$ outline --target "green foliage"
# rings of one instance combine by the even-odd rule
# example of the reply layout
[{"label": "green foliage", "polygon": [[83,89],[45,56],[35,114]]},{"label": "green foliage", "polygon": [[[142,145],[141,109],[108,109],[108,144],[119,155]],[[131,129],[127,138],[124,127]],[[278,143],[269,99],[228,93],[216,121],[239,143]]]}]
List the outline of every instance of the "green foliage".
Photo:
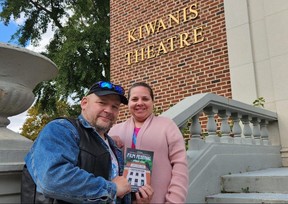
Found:
[{"label": "green foliage", "polygon": [[249,187],[245,187],[247,188],[241,188],[242,192],[245,193],[249,193],[250,191],[249,192]]},{"label": "green foliage", "polygon": [[104,3],[108,1],[77,0],[71,9],[75,13],[67,20],[67,26],[55,33],[55,35],[48,47],[48,57],[54,61],[60,69],[57,81],[56,87],[60,95],[67,97],[72,93],[75,93],[75,98],[79,99],[83,96],[84,88],[89,86],[98,80],[108,80],[110,77],[110,52],[109,48],[110,44],[109,15],[109,3]]},{"label": "green foliage", "polygon": [[53,108],[55,111],[55,101],[62,100],[67,100],[72,93],[76,102],[80,100],[85,93],[86,88],[98,80],[109,80],[110,76],[110,20],[109,16],[110,6],[110,1],[92,0],[37,0],[39,1],[31,0],[24,1],[14,0],[2,0],[0,3],[3,9],[0,13],[0,19],[7,26],[12,17],[16,20],[20,18],[20,14],[24,14],[26,20],[24,25],[20,26],[17,31],[11,38],[11,40],[18,40],[19,46],[25,46],[29,42],[37,47],[42,35],[47,31],[50,22],[54,31],[54,36],[47,47],[47,52],[42,54],[46,56],[56,63],[59,70],[58,77],[50,82],[42,82],[34,91],[37,99],[37,103],[46,103],[42,105],[48,109]]},{"label": "green foliage", "polygon": [[265,101],[264,97],[261,97],[257,98],[257,99],[253,101],[253,106],[257,107],[261,107],[264,108],[264,105]]},{"label": "green foliage", "polygon": [[71,0],[52,0],[54,1],[46,0],[38,0],[40,1],[30,0],[21,1],[17,0],[2,0],[1,3],[3,10],[0,14],[0,19],[5,23],[3,24],[8,25],[11,18],[19,19],[21,14],[25,15],[26,20],[23,26],[20,26],[16,33],[12,37],[12,39],[18,39],[19,45],[25,46],[30,41],[33,45],[37,46],[42,34],[44,34],[47,30],[49,22],[53,22],[53,25],[59,28],[63,28],[62,27],[61,19],[67,15],[67,5],[71,4],[75,1]]},{"label": "green foliage", "polygon": [[57,102],[62,101],[68,105],[66,107],[70,113],[76,109],[68,104],[69,98],[77,104],[85,94],[87,88],[96,81],[110,79],[110,19],[109,15],[110,9],[110,2],[99,0],[29,0],[1,0],[2,11],[0,13],[0,20],[7,26],[12,18],[18,20],[24,14],[25,20],[24,24],[18,27],[16,33],[11,36],[11,41],[17,41],[19,46],[25,46],[29,43],[35,46],[37,46],[43,34],[45,34],[50,24],[55,34],[47,46],[47,52],[41,53],[49,58],[56,64],[59,69],[59,73],[55,79],[38,84],[33,91],[36,97],[35,110],[31,111],[32,116],[41,112],[41,117],[45,122],[46,114],[51,118],[57,111]]},{"label": "green foliage", "polygon": [[163,111],[164,110],[160,107],[153,107],[153,112],[156,116],[160,115]]},{"label": "green foliage", "polygon": [[80,109],[79,105],[69,105],[67,102],[63,101],[57,101],[56,104],[56,111],[51,112],[51,110],[48,115],[46,112],[41,111],[40,104],[36,104],[29,109],[28,111],[28,115],[22,128],[20,134],[32,140],[35,140],[41,130],[47,123],[55,118],[62,116],[71,117],[75,117],[80,113]]},{"label": "green foliage", "polygon": [[180,130],[183,136],[185,143],[186,150],[188,150],[189,146],[189,142],[191,134],[190,132],[190,128],[192,121],[191,117],[186,123]]}]

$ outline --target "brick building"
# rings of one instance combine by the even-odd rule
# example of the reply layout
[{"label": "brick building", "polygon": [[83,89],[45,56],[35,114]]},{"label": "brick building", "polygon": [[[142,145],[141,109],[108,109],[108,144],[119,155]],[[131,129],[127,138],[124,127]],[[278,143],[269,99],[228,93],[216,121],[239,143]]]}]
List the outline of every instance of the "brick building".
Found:
[{"label": "brick building", "polygon": [[[122,84],[126,89],[136,81],[144,81],[150,84],[155,91],[156,99],[155,107],[164,112],[172,105],[188,96],[200,93],[213,93],[249,104],[260,97],[265,98],[265,109],[277,112],[279,123],[279,129],[281,137],[281,150],[284,166],[288,166],[288,138],[284,136],[288,130],[288,118],[286,112],[288,108],[288,91],[286,82],[288,77],[287,65],[288,42],[287,38],[288,32],[287,22],[288,18],[288,1],[284,0],[273,1],[259,0],[175,0],[147,0],[137,1],[111,0],[111,81]],[[129,115],[127,109],[124,107],[119,121],[124,120]]]},{"label": "brick building", "polygon": [[[137,1],[111,0],[111,81],[124,86],[126,90],[135,82],[144,81],[151,85],[155,93],[155,108],[161,111],[165,111],[171,106],[188,96],[199,93],[210,92],[231,98],[231,89],[226,34],[224,10],[224,4],[223,0],[205,1],[207,0],[166,1],[154,0]],[[125,108],[125,114],[120,115],[120,121],[124,119],[129,115]]]}]

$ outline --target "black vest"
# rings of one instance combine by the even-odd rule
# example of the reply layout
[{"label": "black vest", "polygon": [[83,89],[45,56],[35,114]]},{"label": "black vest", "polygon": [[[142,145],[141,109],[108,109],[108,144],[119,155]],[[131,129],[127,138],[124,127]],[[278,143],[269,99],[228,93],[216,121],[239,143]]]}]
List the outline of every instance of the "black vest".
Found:
[{"label": "black vest", "polygon": [[[111,160],[109,151],[106,150],[101,143],[101,138],[97,137],[91,137],[91,135],[96,133],[91,129],[84,128],[78,119],[67,119],[77,128],[80,139],[80,143],[79,147],[80,149],[77,166],[96,176],[102,176],[107,180],[109,179],[109,175],[111,164],[110,162]],[[64,203],[62,204],[69,203],[64,201],[51,198],[44,197],[43,194],[36,191],[36,186],[30,174],[27,169],[26,164],[23,169],[21,187],[21,203],[26,203],[28,204],[35,203],[39,204],[44,203],[54,204],[59,203]],[[111,148],[113,148],[111,144]]]}]

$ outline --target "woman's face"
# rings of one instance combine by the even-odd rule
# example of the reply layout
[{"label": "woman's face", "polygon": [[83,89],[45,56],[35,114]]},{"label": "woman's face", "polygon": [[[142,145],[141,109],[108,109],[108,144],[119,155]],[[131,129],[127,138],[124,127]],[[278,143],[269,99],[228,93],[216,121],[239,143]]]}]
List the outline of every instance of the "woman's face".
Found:
[{"label": "woman's face", "polygon": [[153,101],[152,99],[148,88],[142,86],[138,86],[133,88],[130,90],[130,96],[128,104],[128,107],[130,112],[136,121],[141,122],[143,122],[152,114],[153,110]]}]

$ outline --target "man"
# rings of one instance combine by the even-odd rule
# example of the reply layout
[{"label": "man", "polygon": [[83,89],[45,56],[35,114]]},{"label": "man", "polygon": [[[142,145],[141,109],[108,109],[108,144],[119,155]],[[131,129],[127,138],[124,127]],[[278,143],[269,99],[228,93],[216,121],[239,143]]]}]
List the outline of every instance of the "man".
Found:
[{"label": "man", "polygon": [[[127,104],[127,99],[124,95],[124,91],[122,87],[111,83],[102,81],[93,84],[88,93],[81,101],[81,113],[78,118],[74,125],[70,121],[64,118],[53,120],[45,126],[39,135],[25,159],[26,164],[23,170],[21,200],[22,203],[87,203],[114,203],[122,198],[128,199],[124,203],[130,202],[129,194],[131,187],[127,180],[122,176],[123,168],[123,160],[121,150],[117,148],[114,142],[106,133],[112,126],[115,122],[119,113],[120,103]],[[78,129],[74,126],[78,124]]]}]

